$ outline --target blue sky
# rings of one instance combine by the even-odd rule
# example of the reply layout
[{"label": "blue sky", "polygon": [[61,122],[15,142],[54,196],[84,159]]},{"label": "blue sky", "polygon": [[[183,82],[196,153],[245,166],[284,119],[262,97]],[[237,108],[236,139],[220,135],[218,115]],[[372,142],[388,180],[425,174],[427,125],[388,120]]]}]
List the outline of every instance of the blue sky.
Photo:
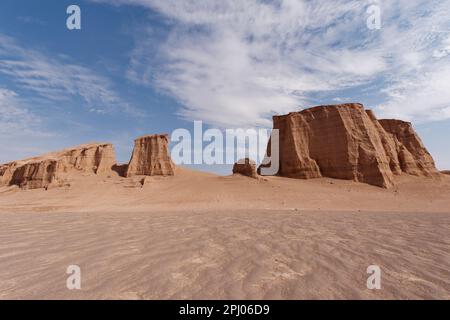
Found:
[{"label": "blue sky", "polygon": [[[450,2],[413,0],[381,1],[232,0],[226,1],[125,0],[53,1],[1,0],[0,5],[0,126],[1,162],[33,156],[48,151],[92,141],[105,141],[114,143],[120,162],[128,161],[134,138],[143,134],[170,132],[177,128],[192,129],[192,120],[203,120],[208,126],[221,128],[271,126],[270,116],[317,105],[347,102],[362,102],[380,117],[392,117],[412,121],[440,168],[450,168],[450,17]],[[66,27],[66,9],[72,3],[81,7],[82,29],[70,31]],[[374,4],[380,5],[382,26],[378,31],[367,28],[367,8]]]}]

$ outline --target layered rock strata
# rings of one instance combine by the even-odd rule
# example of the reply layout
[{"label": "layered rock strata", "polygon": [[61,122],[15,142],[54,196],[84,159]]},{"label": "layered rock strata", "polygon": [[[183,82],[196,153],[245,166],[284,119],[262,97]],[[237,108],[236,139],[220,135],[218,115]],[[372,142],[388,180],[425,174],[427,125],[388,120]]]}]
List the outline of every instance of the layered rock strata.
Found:
[{"label": "layered rock strata", "polygon": [[274,129],[279,129],[279,149],[280,161],[278,174],[282,176],[305,179],[325,177],[350,180],[366,183],[380,187],[389,188],[395,184],[394,176],[404,173],[420,176],[431,176],[437,173],[434,161],[413,129],[410,123],[396,120],[382,120],[378,121],[372,111],[364,109],[363,105],[359,104],[335,105],[320,106],[286,115],[273,117]]},{"label": "layered rock strata", "polygon": [[52,185],[57,185],[63,183],[66,179],[68,175],[75,173],[89,173],[101,175],[111,174],[112,167],[116,162],[114,150],[112,144],[87,144],[71,148],[37,157],[24,160],[11,162],[0,166],[0,186],[16,185],[24,189],[47,188]]},{"label": "layered rock strata", "polygon": [[172,176],[175,172],[175,166],[171,160],[168,146],[169,140],[168,135],[158,135],[150,135],[141,137],[135,140],[134,150],[126,172],[127,177],[139,175],[156,176],[154,175],[163,176]]}]

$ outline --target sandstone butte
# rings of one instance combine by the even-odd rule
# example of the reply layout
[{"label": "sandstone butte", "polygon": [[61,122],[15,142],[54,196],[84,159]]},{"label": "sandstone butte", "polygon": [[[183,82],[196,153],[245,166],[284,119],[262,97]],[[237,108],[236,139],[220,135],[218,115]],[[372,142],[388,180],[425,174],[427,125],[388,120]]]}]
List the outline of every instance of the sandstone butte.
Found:
[{"label": "sandstone butte", "polygon": [[258,177],[257,172],[257,168],[256,163],[248,158],[247,158],[239,160],[237,163],[235,163],[232,170],[233,174],[238,174],[246,176],[253,178],[257,178]]},{"label": "sandstone butte", "polygon": [[136,139],[132,156],[127,168],[126,175],[128,177],[139,175],[145,175],[152,176],[157,175],[166,176],[170,176],[174,175],[175,166],[171,160],[168,145],[169,140],[168,135],[148,135]]},{"label": "sandstone butte", "polygon": [[[412,127],[411,123],[398,120],[377,120],[372,110],[365,110],[362,104],[344,104],[320,106],[280,116],[273,116],[274,129],[279,129],[279,146],[280,162],[278,175],[293,178],[307,179],[325,177],[357,181],[385,188],[389,188],[395,185],[395,176],[404,173],[417,176],[434,176],[438,174],[433,159]],[[268,153],[271,148],[269,140]]]},{"label": "sandstone butte", "polygon": [[168,152],[168,135],[153,135],[136,139],[132,157],[128,165],[117,165],[113,144],[99,144],[95,143],[82,145],[37,157],[24,160],[11,162],[0,166],[0,186],[9,186],[16,185],[24,189],[31,189],[55,187],[66,184],[69,177],[75,174],[83,174],[110,175],[116,172],[122,176],[147,175],[174,175],[174,167]]}]

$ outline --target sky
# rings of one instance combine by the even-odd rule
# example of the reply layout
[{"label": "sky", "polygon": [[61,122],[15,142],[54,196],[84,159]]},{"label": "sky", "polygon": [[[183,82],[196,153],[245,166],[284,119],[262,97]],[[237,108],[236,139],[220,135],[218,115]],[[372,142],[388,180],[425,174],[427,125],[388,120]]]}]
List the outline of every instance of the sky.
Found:
[{"label": "sky", "polygon": [[[39,0],[1,0],[0,9],[0,163],[32,156],[92,141],[113,142],[119,161],[128,162],[135,137],[146,134],[169,133],[178,128],[193,129],[193,120],[202,120],[207,128],[271,128],[271,116],[323,104],[358,102],[373,110],[379,118],[396,118],[412,122],[441,169],[450,169],[450,0],[369,0],[365,1],[341,0],[227,0]],[[81,10],[81,30],[69,30],[66,26],[67,6],[77,4]],[[368,28],[374,4],[380,11],[380,28]],[[224,169],[203,168],[218,172]]]}]

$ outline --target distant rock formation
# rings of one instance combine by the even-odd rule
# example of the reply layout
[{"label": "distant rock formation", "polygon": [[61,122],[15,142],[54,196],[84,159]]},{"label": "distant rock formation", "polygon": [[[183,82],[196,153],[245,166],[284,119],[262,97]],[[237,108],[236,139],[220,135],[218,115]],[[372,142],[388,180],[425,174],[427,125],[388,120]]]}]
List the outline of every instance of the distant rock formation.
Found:
[{"label": "distant rock formation", "polygon": [[445,170],[440,172],[443,174],[450,175],[450,170]]},{"label": "distant rock formation", "polygon": [[257,170],[256,163],[248,158],[247,158],[239,160],[237,163],[234,164],[233,169],[233,174],[238,174],[246,176],[253,178],[257,178]]},{"label": "distant rock formation", "polygon": [[[169,176],[174,175],[175,166],[171,160],[168,147],[168,135],[151,135],[136,139],[132,156],[129,164],[117,164],[113,144],[87,144],[47,154],[42,156],[0,165],[0,187],[16,185],[24,189],[48,188],[54,186],[60,186],[66,184],[70,175],[80,173],[89,173],[101,175],[117,174],[122,177],[143,176]],[[146,179],[139,179],[140,183]]]},{"label": "distant rock formation", "polygon": [[325,177],[358,181],[385,188],[390,188],[395,184],[394,176],[403,172],[419,176],[431,176],[437,173],[433,160],[414,131],[410,123],[396,120],[384,120],[378,121],[372,111],[364,109],[363,105],[359,104],[335,105],[320,106],[286,115],[273,117],[274,129],[279,129],[280,147],[280,158],[279,175],[288,177],[305,179]]},{"label": "distant rock formation", "polygon": [[111,167],[116,163],[114,150],[112,144],[87,144],[76,147],[67,149],[57,152],[50,153],[42,156],[19,161],[16,161],[0,166],[0,186],[11,185],[16,185],[25,189],[46,188],[63,184],[68,174],[81,172],[102,175],[112,173]]},{"label": "distant rock formation", "polygon": [[152,176],[156,175],[165,176],[170,176],[174,175],[175,166],[171,160],[168,146],[169,140],[168,135],[150,135],[141,137],[135,140],[135,144],[132,156],[127,169],[126,176],[129,177],[139,175],[143,175]]}]

